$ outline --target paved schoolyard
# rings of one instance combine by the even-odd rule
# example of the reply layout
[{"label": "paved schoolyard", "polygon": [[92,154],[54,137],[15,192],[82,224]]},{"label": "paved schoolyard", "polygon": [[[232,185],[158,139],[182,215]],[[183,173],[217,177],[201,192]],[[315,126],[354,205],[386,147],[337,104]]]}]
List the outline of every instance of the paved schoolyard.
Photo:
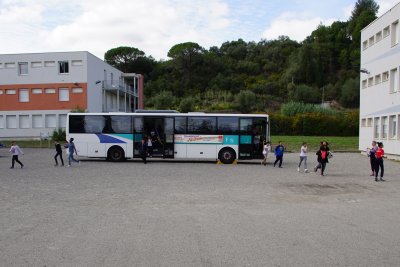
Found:
[{"label": "paved schoolyard", "polygon": [[[21,157],[26,168],[9,170],[10,160],[6,150],[0,150],[0,266],[400,266],[400,162],[385,161],[387,182],[376,183],[370,178],[367,158],[357,154],[336,154],[328,166],[325,178],[312,173],[305,174],[296,172],[297,154],[285,154],[284,168],[263,167],[258,164],[218,165],[212,163],[152,162],[146,165],[139,162],[113,163],[102,161],[84,161],[82,165],[69,168],[53,167],[53,150],[43,149],[25,149],[25,156]],[[315,163],[315,157],[310,155],[309,164]]]}]

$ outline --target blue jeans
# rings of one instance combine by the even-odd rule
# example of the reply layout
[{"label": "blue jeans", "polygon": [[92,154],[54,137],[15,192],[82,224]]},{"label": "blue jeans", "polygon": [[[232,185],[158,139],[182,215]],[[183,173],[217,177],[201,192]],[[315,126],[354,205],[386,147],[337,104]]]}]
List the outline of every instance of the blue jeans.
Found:
[{"label": "blue jeans", "polygon": [[71,165],[71,161],[73,161],[77,163],[80,162],[73,157],[73,153],[70,153],[68,158],[69,162],[69,165]]}]

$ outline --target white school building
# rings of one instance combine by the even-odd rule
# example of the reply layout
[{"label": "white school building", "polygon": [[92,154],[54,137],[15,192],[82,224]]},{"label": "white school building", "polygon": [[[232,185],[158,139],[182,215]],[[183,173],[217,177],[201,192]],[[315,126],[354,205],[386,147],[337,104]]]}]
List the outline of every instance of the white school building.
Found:
[{"label": "white school building", "polygon": [[399,133],[400,127],[400,34],[400,3],[399,3],[380,17],[363,29],[361,33],[361,52],[360,97],[360,113],[359,150],[364,151],[371,146],[371,141],[375,140],[384,144],[385,154],[390,158],[400,159],[400,137]]}]

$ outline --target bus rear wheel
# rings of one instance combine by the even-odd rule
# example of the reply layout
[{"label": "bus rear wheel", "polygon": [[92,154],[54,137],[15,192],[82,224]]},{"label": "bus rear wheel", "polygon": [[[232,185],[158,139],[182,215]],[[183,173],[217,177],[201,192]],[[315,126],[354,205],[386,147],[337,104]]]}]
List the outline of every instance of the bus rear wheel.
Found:
[{"label": "bus rear wheel", "polygon": [[112,146],[108,151],[108,159],[113,162],[119,162],[124,160],[125,158],[124,152],[122,148],[118,146]]},{"label": "bus rear wheel", "polygon": [[223,148],[219,153],[219,159],[222,163],[227,164],[231,164],[235,161],[236,157],[236,152],[231,148]]}]

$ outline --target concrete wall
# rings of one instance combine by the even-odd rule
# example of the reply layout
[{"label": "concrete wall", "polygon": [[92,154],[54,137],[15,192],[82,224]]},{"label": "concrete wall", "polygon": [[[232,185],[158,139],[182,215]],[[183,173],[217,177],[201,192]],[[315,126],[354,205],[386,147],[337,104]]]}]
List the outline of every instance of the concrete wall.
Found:
[{"label": "concrete wall", "polygon": [[[57,83],[85,83],[87,74],[86,72],[87,66],[85,52],[61,52],[59,53],[41,53],[19,54],[6,54],[0,55],[0,84],[6,85],[9,84],[34,84]],[[69,61],[69,74],[60,74],[58,64],[59,61]],[[28,62],[28,75],[20,75],[18,65],[21,62]]]},{"label": "concrete wall", "polygon": [[[364,150],[369,147],[372,140],[376,140],[384,143],[386,154],[400,155],[399,134],[400,126],[400,47],[400,4],[398,4],[379,18],[363,29],[361,36],[361,68],[370,73],[361,73],[360,78],[360,134],[359,149]],[[391,135],[393,128],[396,128],[396,135]]]}]

